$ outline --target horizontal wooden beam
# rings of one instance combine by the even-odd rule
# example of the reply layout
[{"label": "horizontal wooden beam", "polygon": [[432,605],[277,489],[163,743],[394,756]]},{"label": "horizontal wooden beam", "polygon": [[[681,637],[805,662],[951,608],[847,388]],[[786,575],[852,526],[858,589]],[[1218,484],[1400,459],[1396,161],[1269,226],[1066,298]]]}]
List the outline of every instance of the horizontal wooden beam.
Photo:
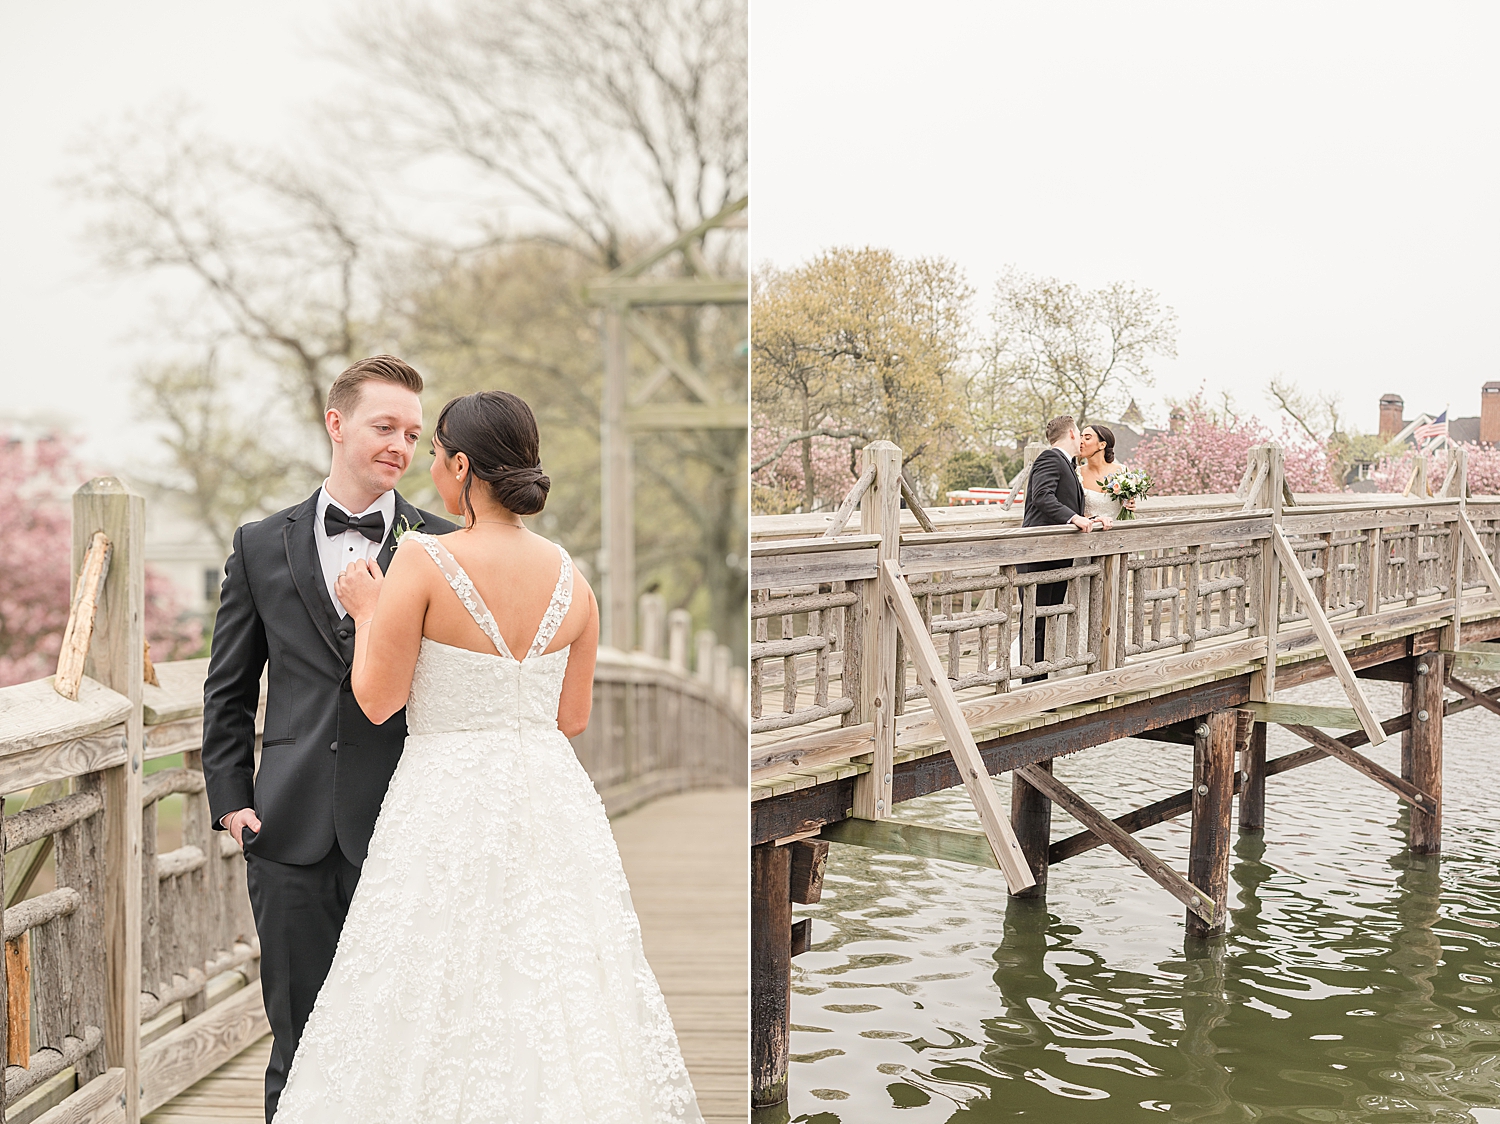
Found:
[{"label": "horizontal wooden beam", "polygon": [[1160,727],[1139,735],[1142,739],[1184,745],[1194,745],[1196,741],[1193,731],[1200,721],[1195,717]]},{"label": "horizontal wooden beam", "polygon": [[[1027,764],[1053,759],[1126,737],[1152,737],[1150,731],[1218,709],[1241,705],[1249,699],[1249,675],[1240,675],[1092,711],[1051,723],[987,739],[979,745],[988,772],[994,776]],[[852,807],[853,777],[843,777],[752,800],[752,840],[758,844],[783,838],[843,819]],[[940,752],[895,764],[892,801],[898,803],[960,784],[963,779],[949,753]]]},{"label": "horizontal wooden beam", "polygon": [[1455,670],[1495,672],[1500,671],[1500,650],[1492,650],[1480,649],[1476,647],[1444,653],[1446,666]]},{"label": "horizontal wooden beam", "polygon": [[260,982],[256,980],[216,1005],[143,1048],[141,1052],[140,1094],[142,1114],[150,1113],[213,1071],[269,1032]]},{"label": "horizontal wooden beam", "polygon": [[748,302],[748,283],[741,281],[691,281],[657,282],[628,280],[595,283],[586,287],[585,296],[590,303],[627,307],[646,305],[740,304]]},{"label": "horizontal wooden beam", "polygon": [[1360,729],[1362,724],[1352,708],[1345,708],[1271,702],[1250,702],[1241,708],[1251,712],[1255,717],[1256,721],[1281,724],[1293,724],[1317,727],[1344,729]]},{"label": "horizontal wooden beam", "polygon": [[1430,810],[1439,807],[1435,797],[1400,777],[1336,739],[1314,728],[1304,725],[1286,724],[1284,728],[1387,788],[1404,800],[1424,810]]},{"label": "horizontal wooden beam", "polygon": [[1049,773],[1033,765],[1016,770],[1019,776],[1132,862],[1211,927],[1215,922],[1215,904],[1209,896],[1195,887],[1122,828]]},{"label": "horizontal wooden beam", "polygon": [[744,429],[748,423],[748,411],[744,403],[713,404],[693,403],[661,403],[644,406],[626,411],[626,427],[633,432],[650,431],[705,429]]},{"label": "horizontal wooden beam", "polygon": [[910,575],[973,567],[1064,560],[1086,555],[1099,556],[1170,547],[1202,546],[1228,542],[1247,544],[1267,537],[1272,526],[1269,514],[1247,515],[1236,513],[1167,521],[1149,520],[1117,522],[1109,530],[1083,533],[1067,525],[1017,529],[998,534],[990,528],[975,531],[943,529],[917,539],[903,541],[900,553],[901,572]]},{"label": "horizontal wooden beam", "polygon": [[993,869],[999,869],[988,839],[982,832],[929,826],[924,824],[891,820],[871,820],[852,818],[825,826],[820,834],[821,839],[879,851],[961,863]]},{"label": "horizontal wooden beam", "polygon": [[112,1068],[71,1094],[64,1100],[35,1120],[35,1124],[123,1124],[126,1118],[118,1102],[124,1097],[125,1071],[122,1067]]}]

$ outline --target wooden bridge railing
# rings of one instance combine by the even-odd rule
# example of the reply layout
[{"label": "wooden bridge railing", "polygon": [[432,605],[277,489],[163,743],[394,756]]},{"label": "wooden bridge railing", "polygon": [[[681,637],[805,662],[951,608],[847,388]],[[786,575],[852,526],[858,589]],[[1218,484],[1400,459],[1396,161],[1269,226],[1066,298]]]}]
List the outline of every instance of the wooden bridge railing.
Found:
[{"label": "wooden bridge railing", "polygon": [[[1284,507],[1279,461],[1261,473],[1253,495],[1212,498],[1219,512],[1138,518],[1086,536],[1071,528],[1023,528],[963,512],[970,525],[924,531],[913,521],[900,524],[898,455],[875,444],[866,455],[878,467],[859,500],[859,531],[780,539],[760,537],[752,546],[751,671],[752,776],[764,777],[870,752],[876,802],[884,797],[880,764],[896,749],[942,741],[931,711],[910,709],[926,695],[878,585],[879,566],[888,559],[898,565],[972,729],[982,730],[1191,674],[1250,664],[1259,665],[1274,693],[1274,664],[1266,655],[1321,643],[1324,623],[1337,639],[1357,636],[1500,605],[1493,573],[1500,533],[1500,497],[1340,496],[1342,502]],[[893,722],[878,713],[876,685],[890,679]],[[1060,603],[1040,603],[1039,584],[1067,583]],[[1064,563],[1066,568],[1026,572],[1027,563]],[[1039,625],[1045,639],[1039,657],[1031,641]],[[1307,593],[1321,612],[1309,615]]]},{"label": "wooden bridge railing", "polygon": [[[5,970],[0,976],[0,1020],[8,1053],[0,1123],[137,1121],[268,1032],[258,980],[259,950],[246,889],[244,860],[227,833],[212,831],[201,765],[203,659],[148,665],[143,657],[143,502],[115,480],[90,481],[74,497],[74,574],[79,576],[96,531],[108,540],[91,637],[86,622],[64,645],[79,656],[76,699],[64,698],[52,678],[0,689],[0,794],[29,794],[24,809],[1,820],[6,855]],[[689,672],[688,614],[663,614],[659,598],[646,597],[642,604],[644,652],[601,650],[595,681],[594,718],[574,744],[612,815],[670,791],[745,782],[744,680],[710,632],[696,636],[697,670]],[[180,802],[181,845],[163,851],[164,822],[163,801]],[[27,898],[50,853],[55,857],[55,889]]]}]

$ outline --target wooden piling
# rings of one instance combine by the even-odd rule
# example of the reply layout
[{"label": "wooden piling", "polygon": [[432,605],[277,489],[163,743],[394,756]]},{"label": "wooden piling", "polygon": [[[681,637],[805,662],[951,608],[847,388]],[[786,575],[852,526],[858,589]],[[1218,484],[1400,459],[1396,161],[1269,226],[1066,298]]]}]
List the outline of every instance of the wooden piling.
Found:
[{"label": "wooden piling", "polygon": [[1242,784],[1239,802],[1239,833],[1244,834],[1263,834],[1265,823],[1265,781],[1267,725],[1263,722],[1254,722],[1247,742],[1240,755],[1241,762]]},{"label": "wooden piling", "polygon": [[[1052,801],[1017,774],[1012,774],[1012,794],[1011,823],[1035,881],[1034,887],[1017,891],[1014,896],[1023,897],[1045,897],[1051,832]],[[1054,763],[1048,760],[1037,764],[1035,768],[1050,774]]]},{"label": "wooden piling", "polygon": [[1195,729],[1191,835],[1188,880],[1214,901],[1214,919],[1211,924],[1190,909],[1187,913],[1188,936],[1203,937],[1222,933],[1225,929],[1234,780],[1234,762],[1241,713],[1246,723],[1250,720],[1248,713],[1235,710],[1220,710],[1205,716]]},{"label": "wooden piling", "polygon": [[1432,651],[1417,655],[1413,662],[1411,728],[1403,754],[1403,775],[1414,785],[1437,798],[1437,805],[1430,813],[1413,806],[1410,812],[1409,842],[1412,853],[1433,854],[1441,852],[1442,747],[1444,656],[1442,652]]},{"label": "wooden piling", "polygon": [[767,1108],[787,1100],[791,947],[791,848],[768,843],[751,847],[751,1037],[752,1107]]}]

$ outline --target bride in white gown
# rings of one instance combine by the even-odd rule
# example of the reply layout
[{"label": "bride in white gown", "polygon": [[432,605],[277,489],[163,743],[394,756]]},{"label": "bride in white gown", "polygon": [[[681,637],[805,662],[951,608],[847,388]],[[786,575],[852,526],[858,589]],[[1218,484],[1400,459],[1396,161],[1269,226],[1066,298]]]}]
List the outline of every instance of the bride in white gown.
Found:
[{"label": "bride in white gown", "polygon": [[352,687],[363,710],[378,723],[406,704],[409,738],[385,799],[330,974],[304,1030],[277,1113],[277,1124],[412,1122],[551,1124],[702,1121],[663,997],[642,952],[640,930],[603,805],[566,739],[587,726],[598,628],[597,604],[562,548],[530,533],[518,517],[540,511],[549,484],[538,465],[536,424],[524,401],[502,392],[485,392],[450,401],[437,422],[433,478],[450,512],[465,515],[465,529],[440,538],[408,531],[382,584],[376,568],[355,564],[340,578],[339,595],[358,624]]}]

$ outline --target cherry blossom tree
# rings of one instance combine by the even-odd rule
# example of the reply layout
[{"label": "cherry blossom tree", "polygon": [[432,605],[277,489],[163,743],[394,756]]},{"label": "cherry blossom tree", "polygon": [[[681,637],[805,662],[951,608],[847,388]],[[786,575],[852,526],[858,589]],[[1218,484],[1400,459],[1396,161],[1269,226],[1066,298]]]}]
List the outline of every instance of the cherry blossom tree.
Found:
[{"label": "cherry blossom tree", "polygon": [[[1441,486],[1447,474],[1450,457],[1448,448],[1419,453],[1409,448],[1400,454],[1384,457],[1370,474],[1382,492],[1399,492],[1404,489],[1419,456],[1426,462],[1429,487],[1435,490]],[[1500,449],[1465,442],[1462,446],[1466,450],[1468,491],[1470,495],[1500,495]]]},{"label": "cherry blossom tree", "polygon": [[[71,493],[87,476],[74,459],[64,440],[53,434],[33,440],[8,439],[0,443],[0,524],[6,528],[6,564],[0,567],[0,686],[40,679],[54,672],[70,607]],[[202,623],[182,613],[170,581],[148,567],[146,577],[146,631],[156,659],[178,659],[201,648]]]},{"label": "cherry blossom tree", "polygon": [[1232,417],[1209,408],[1200,393],[1181,407],[1185,417],[1176,432],[1155,434],[1142,441],[1132,454],[1131,466],[1145,470],[1153,477],[1153,494],[1165,495],[1233,493],[1240,484],[1252,447],[1274,441],[1282,446],[1287,480],[1295,492],[1326,492],[1342,490],[1332,479],[1326,449],[1304,436],[1287,430],[1275,435],[1255,417]]}]

